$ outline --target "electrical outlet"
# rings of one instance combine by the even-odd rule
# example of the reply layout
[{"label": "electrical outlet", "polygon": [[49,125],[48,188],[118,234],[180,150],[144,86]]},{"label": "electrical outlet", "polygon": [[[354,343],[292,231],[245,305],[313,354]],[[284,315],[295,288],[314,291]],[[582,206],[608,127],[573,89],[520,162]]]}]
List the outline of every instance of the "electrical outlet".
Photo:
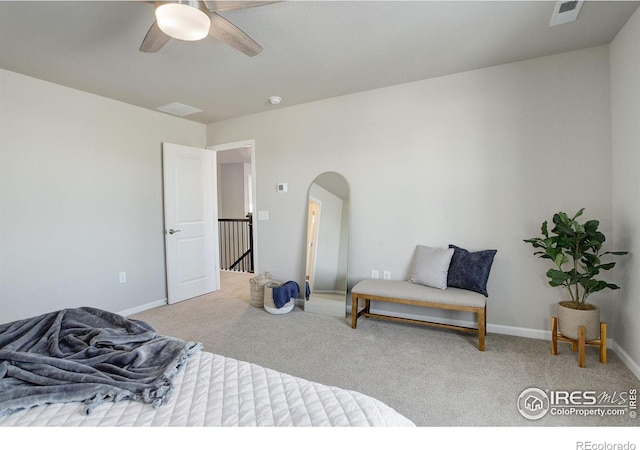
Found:
[{"label": "electrical outlet", "polygon": [[119,275],[119,282],[121,283],[125,283],[126,281],[126,272],[120,272]]},{"label": "electrical outlet", "polygon": [[391,272],[389,271],[384,271],[383,276],[385,281],[386,280],[390,280],[391,278]]},{"label": "electrical outlet", "polygon": [[376,270],[372,270],[371,274],[371,278],[374,279],[378,279],[379,277],[379,272]]}]

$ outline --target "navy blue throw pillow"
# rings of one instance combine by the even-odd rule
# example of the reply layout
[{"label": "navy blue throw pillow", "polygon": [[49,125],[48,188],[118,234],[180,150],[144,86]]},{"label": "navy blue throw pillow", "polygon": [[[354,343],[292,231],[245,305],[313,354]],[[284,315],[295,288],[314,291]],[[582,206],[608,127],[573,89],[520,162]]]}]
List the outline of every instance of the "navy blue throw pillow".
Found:
[{"label": "navy blue throw pillow", "polygon": [[486,287],[494,257],[498,250],[487,250],[475,252],[470,252],[454,245],[448,245],[455,250],[450,263],[447,279],[447,286],[468,290],[480,293],[488,297],[487,289]]}]

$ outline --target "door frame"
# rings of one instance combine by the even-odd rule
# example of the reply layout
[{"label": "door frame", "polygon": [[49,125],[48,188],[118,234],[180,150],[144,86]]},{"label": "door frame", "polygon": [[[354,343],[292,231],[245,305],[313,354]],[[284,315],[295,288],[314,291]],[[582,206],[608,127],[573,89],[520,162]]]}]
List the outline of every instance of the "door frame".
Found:
[{"label": "door frame", "polygon": [[254,273],[259,274],[259,258],[257,245],[258,241],[257,237],[258,233],[258,226],[257,213],[258,209],[257,205],[257,201],[255,153],[255,139],[250,139],[248,140],[238,141],[221,144],[211,145],[206,148],[215,152],[234,150],[240,148],[250,148],[250,153],[251,175],[252,180],[251,185],[251,194],[253,202],[253,242],[254,264]]}]

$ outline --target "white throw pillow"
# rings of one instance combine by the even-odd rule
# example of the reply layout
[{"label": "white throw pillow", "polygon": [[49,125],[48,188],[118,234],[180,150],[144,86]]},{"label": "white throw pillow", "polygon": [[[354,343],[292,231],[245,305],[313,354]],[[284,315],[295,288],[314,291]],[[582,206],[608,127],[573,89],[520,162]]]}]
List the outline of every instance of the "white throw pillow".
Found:
[{"label": "white throw pillow", "polygon": [[454,252],[454,248],[434,248],[418,245],[416,250],[412,273],[409,281],[413,283],[441,289],[446,289],[449,266]]}]

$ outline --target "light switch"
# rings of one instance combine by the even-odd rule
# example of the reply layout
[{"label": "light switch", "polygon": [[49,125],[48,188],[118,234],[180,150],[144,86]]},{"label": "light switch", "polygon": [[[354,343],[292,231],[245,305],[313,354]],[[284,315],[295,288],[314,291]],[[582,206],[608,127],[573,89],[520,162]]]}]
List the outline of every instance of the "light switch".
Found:
[{"label": "light switch", "polygon": [[264,221],[269,220],[269,212],[268,210],[264,210],[262,211],[258,211],[258,220]]},{"label": "light switch", "polygon": [[278,183],[276,188],[277,192],[281,193],[285,193],[288,192],[288,184],[286,183]]}]

